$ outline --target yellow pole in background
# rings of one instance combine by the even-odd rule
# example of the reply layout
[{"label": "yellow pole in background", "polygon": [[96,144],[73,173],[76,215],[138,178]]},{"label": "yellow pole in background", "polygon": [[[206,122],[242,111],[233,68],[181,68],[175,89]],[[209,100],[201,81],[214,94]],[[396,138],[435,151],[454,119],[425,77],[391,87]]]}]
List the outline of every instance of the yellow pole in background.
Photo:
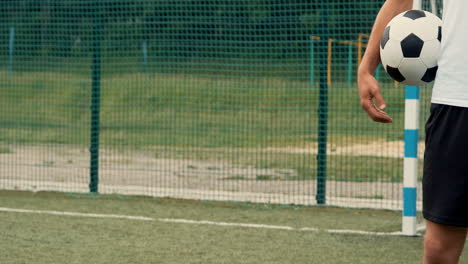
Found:
[{"label": "yellow pole in background", "polygon": [[[330,38],[329,40],[328,38],[327,60],[327,82],[328,86],[330,86],[332,81],[332,64],[333,50],[333,46],[334,39]],[[363,38],[368,38],[368,34],[359,34],[358,41],[359,42],[347,41],[340,41],[337,43],[344,45],[352,45],[357,47],[358,49],[358,64],[360,64],[362,59],[362,49],[366,47],[368,43],[363,43]],[[316,36],[311,36],[309,37],[313,40],[320,40],[320,37]]]},{"label": "yellow pole in background", "polygon": [[363,40],[364,38],[368,39],[370,35],[361,33],[361,34],[358,35],[358,56],[357,60],[358,62],[358,66],[359,66],[362,60],[362,55],[363,57],[362,50],[362,49],[364,45]]}]

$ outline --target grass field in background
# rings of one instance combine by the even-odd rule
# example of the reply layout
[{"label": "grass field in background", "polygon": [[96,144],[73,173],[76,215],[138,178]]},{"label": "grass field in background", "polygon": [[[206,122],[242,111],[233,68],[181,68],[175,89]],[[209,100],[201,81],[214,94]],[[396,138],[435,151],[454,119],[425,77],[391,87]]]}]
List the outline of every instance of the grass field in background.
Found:
[{"label": "grass field in background", "polygon": [[[315,178],[316,162],[314,154],[258,154],[239,151],[240,155],[233,157],[229,150],[262,149],[273,147],[301,147],[315,145],[317,140],[318,87],[311,88],[307,81],[269,77],[265,78],[215,76],[211,75],[121,73],[123,74],[103,75],[101,98],[101,146],[117,149],[144,149],[150,147],[163,147],[166,151],[153,154],[160,157],[176,157],[191,159],[228,160],[237,165],[247,165],[262,168],[290,168],[298,170],[299,175],[294,180]],[[12,72],[0,71],[1,84],[0,105],[3,114],[0,118],[0,143],[4,152],[8,152],[8,144],[64,144],[84,146],[89,145],[91,80],[88,75],[58,71]],[[361,143],[380,141],[400,141],[403,135],[404,91],[402,87],[396,89],[390,84],[382,89],[388,105],[388,111],[395,121],[391,126],[373,123],[360,108],[356,88],[334,81],[329,89],[328,141],[331,146],[345,146]],[[329,156],[329,179],[363,181],[401,181],[401,161],[397,158],[352,155]],[[366,168],[357,166],[349,167],[342,164],[363,164]],[[424,92],[422,101],[427,101],[428,92]],[[378,166],[369,166],[365,164],[378,164]]]},{"label": "grass field in background", "polygon": [[[309,82],[291,79],[267,78],[235,78],[208,76],[156,74],[148,75],[139,73],[102,76],[101,108],[102,143],[122,145],[186,145],[187,137],[191,137],[191,145],[200,147],[245,146],[292,146],[315,141],[317,132],[318,89],[309,87]],[[91,79],[81,74],[57,72],[28,72],[10,73],[3,71],[0,75],[2,79],[1,105],[7,113],[0,121],[3,128],[16,129],[20,132],[4,136],[17,141],[43,142],[74,143],[88,143],[89,111],[91,91]],[[383,92],[387,102],[389,114],[394,118],[395,124],[387,126],[371,122],[360,107],[356,88],[340,83],[333,83],[329,90],[329,131],[332,142],[335,134],[337,145],[362,141],[357,135],[364,135],[369,140],[402,140],[401,131],[403,124],[404,102],[404,88],[384,87]],[[59,138],[50,133],[55,130],[74,132]],[[24,135],[25,128],[38,131],[32,135]]]},{"label": "grass field in background", "polygon": [[0,207],[34,210],[48,210],[87,213],[141,216],[156,218],[182,219],[284,226],[318,228],[324,231],[314,232],[238,227],[140,221],[133,220],[0,212],[1,263],[81,263],[85,262],[100,263],[279,263],[386,263],[421,263],[422,237],[381,236],[340,234],[326,233],[326,229],[346,229],[383,232],[391,232],[400,230],[401,213],[381,210],[364,210],[321,207],[301,207],[194,201],[140,197],[112,196],[77,194],[39,193],[0,191]]}]

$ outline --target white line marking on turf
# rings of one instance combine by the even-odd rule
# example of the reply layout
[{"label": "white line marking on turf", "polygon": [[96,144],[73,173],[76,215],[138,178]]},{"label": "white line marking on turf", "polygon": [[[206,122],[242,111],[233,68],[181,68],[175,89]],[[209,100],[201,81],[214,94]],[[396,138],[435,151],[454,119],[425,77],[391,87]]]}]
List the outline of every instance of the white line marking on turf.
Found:
[{"label": "white line marking on turf", "polygon": [[367,235],[386,236],[393,236],[402,235],[402,232],[376,232],[357,230],[350,230],[334,229],[330,229],[328,230],[324,230],[329,233],[342,234],[354,234]]},{"label": "white line marking on turf", "polygon": [[0,212],[28,213],[33,214],[41,214],[63,216],[83,217],[102,218],[124,219],[128,220],[149,221],[156,221],[170,223],[192,224],[221,226],[244,227],[250,228],[269,229],[294,231],[321,232],[319,231],[335,234],[353,234],[364,235],[387,236],[403,235],[401,232],[374,232],[358,230],[336,229],[324,229],[305,227],[301,228],[297,228],[289,226],[283,226],[259,224],[239,223],[221,222],[198,220],[179,219],[161,218],[157,219],[149,217],[106,214],[83,213],[75,212],[56,211],[42,210],[32,210],[0,207]]},{"label": "white line marking on turf", "polygon": [[[190,220],[184,219],[158,219],[158,221],[165,222],[176,223],[197,224],[209,225],[226,226],[244,227],[257,228],[271,229],[290,230],[301,230],[296,228],[288,226],[282,226],[268,225],[258,224],[236,223],[221,222],[205,221]],[[313,229],[307,231],[319,231],[319,229],[317,229],[311,230]]]},{"label": "white line marking on turf", "polygon": [[44,214],[52,215],[73,216],[84,217],[105,218],[109,218],[126,219],[131,220],[150,221],[154,221],[155,219],[147,217],[139,216],[127,216],[123,215],[103,214],[84,213],[72,212],[55,211],[35,210],[20,209],[10,208],[6,208],[0,207],[0,211],[9,212],[23,213]]}]

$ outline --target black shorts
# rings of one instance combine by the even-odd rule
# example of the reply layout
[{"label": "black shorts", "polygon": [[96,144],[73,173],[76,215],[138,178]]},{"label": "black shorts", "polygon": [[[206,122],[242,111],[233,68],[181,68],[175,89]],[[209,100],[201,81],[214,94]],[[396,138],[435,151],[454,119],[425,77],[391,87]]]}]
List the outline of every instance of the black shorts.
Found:
[{"label": "black shorts", "polygon": [[423,214],[424,218],[433,222],[446,225],[468,227],[468,112],[468,108],[437,104],[432,104],[430,116],[426,124],[426,147],[424,157],[423,186]]}]

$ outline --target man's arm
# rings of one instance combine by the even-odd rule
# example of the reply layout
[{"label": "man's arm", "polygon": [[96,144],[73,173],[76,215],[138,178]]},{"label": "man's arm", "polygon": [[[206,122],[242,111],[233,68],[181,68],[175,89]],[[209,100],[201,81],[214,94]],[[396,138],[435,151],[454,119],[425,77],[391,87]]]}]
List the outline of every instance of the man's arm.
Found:
[{"label": "man's arm", "polygon": [[[385,108],[385,102],[381,94],[379,84],[373,75],[376,68],[380,62],[380,51],[379,47],[380,43],[380,39],[386,26],[393,17],[404,11],[412,8],[413,0],[387,0],[380,10],[375,21],[364,56],[358,70],[358,85],[360,98],[362,107],[375,122],[391,123],[392,119],[383,111]],[[376,102],[377,106],[373,102],[374,97]]]}]

